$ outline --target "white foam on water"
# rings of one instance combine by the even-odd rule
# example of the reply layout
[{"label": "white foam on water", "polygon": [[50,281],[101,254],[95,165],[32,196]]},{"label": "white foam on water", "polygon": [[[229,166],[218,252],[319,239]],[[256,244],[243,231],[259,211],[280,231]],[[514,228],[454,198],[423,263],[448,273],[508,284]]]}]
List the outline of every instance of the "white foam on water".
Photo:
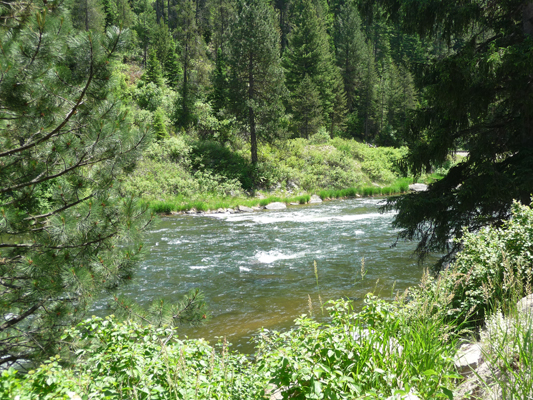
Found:
[{"label": "white foam on water", "polygon": [[261,251],[257,252],[255,255],[256,260],[260,263],[269,264],[273,263],[279,260],[292,259],[300,258],[305,256],[305,252],[302,252],[290,254],[284,254],[281,252],[276,250],[272,250],[267,252]]},{"label": "white foam on water", "polygon": [[167,239],[167,243],[171,245],[174,245],[183,243],[183,241],[179,239],[176,239],[172,240],[165,238],[161,238],[164,239],[162,240]]},{"label": "white foam on water", "polygon": [[192,270],[202,270],[207,269],[210,267],[208,266],[190,266],[189,268]]},{"label": "white foam on water", "polygon": [[212,215],[217,218],[224,219],[229,222],[252,222],[258,224],[275,224],[285,222],[307,223],[322,222],[332,222],[336,221],[347,222],[363,220],[368,220],[380,218],[385,218],[395,214],[395,212],[379,213],[372,213],[345,215],[334,215],[336,214],[325,215],[317,213],[287,212],[279,213],[273,212],[254,213],[250,213],[245,215],[239,214],[229,214],[225,215],[221,214]]},{"label": "white foam on water", "polygon": [[361,235],[365,233],[365,232],[361,230],[357,230],[353,232],[355,235]]},{"label": "white foam on water", "polygon": [[239,270],[242,272],[248,272],[252,271],[248,268],[244,267],[240,266],[242,267],[239,267]]},{"label": "white foam on water", "polygon": [[161,229],[150,231],[148,232],[150,233],[155,233],[164,232],[170,230],[167,228],[163,228]]}]

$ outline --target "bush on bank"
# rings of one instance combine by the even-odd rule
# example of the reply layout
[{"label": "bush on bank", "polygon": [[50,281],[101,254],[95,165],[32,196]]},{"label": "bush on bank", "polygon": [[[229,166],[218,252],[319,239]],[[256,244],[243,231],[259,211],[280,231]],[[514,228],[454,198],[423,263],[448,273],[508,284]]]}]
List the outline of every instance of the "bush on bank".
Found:
[{"label": "bush on bank", "polygon": [[[409,305],[418,312],[423,309],[430,314],[438,314],[455,324],[461,324],[462,328],[479,326],[484,322],[485,316],[502,307],[506,308],[524,296],[532,292],[533,278],[533,209],[514,201],[511,211],[511,218],[500,227],[486,227],[477,232],[465,232],[462,241],[462,250],[458,253],[454,262],[436,279],[427,274],[419,287],[410,289],[410,294],[414,300]],[[430,310],[427,304],[435,305]]]},{"label": "bush on bank", "polygon": [[257,337],[257,353],[255,363],[240,354],[229,351],[229,345],[223,342],[211,347],[205,340],[180,340],[175,329],[144,326],[131,322],[119,322],[113,317],[90,319],[67,331],[63,337],[64,353],[46,362],[25,376],[12,370],[2,371],[2,399],[70,399],[77,395],[84,399],[265,399],[276,387],[285,388],[284,398],[305,399],[380,399],[395,393],[415,392],[432,398],[445,397],[454,380],[453,359],[456,338],[440,323],[429,324],[400,312],[401,303],[389,304],[370,295],[362,312],[354,315],[348,303],[342,301],[331,303],[332,323],[322,324],[304,316],[298,320],[296,330],[284,333],[264,331]]},{"label": "bush on bank", "polygon": [[176,136],[171,138],[152,143],[130,175],[124,177],[124,195],[134,193],[148,200],[166,201],[182,197],[191,201],[209,198],[220,198],[243,195],[247,190],[256,189],[301,192],[311,193],[325,188],[338,190],[344,188],[369,186],[375,183],[385,186],[393,184],[399,178],[394,164],[405,154],[405,149],[381,148],[370,148],[365,144],[350,140],[335,138],[319,144],[303,139],[295,139],[270,145],[266,143],[260,147],[258,165],[253,168],[248,159],[249,150],[246,143],[237,144],[234,150],[215,142],[195,141],[186,136]]}]

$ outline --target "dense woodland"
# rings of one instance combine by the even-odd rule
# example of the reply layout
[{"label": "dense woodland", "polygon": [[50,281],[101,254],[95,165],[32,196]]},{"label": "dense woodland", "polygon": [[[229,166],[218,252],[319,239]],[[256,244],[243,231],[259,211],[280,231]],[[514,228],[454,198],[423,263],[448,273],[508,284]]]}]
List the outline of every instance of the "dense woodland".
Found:
[{"label": "dense woodland", "polygon": [[[88,0],[70,5],[73,26],[78,29],[102,31],[112,25],[130,29],[133,34],[119,69],[124,82],[121,97],[142,110],[141,117],[153,125],[159,136],[181,132],[194,132],[204,139],[227,140],[233,135],[243,135],[251,138],[253,148],[258,140],[271,140],[282,137],[310,137],[323,127],[332,135],[358,139],[382,145],[397,145],[403,142],[400,133],[408,112],[416,107],[418,99],[411,72],[418,63],[447,51],[443,46],[425,45],[414,35],[403,35],[397,27],[386,23],[384,19],[361,18],[356,1],[336,2],[296,0],[270,3],[266,1],[202,1]],[[256,150],[252,149],[252,163],[257,161]]]},{"label": "dense woodland", "polygon": [[[394,222],[403,238],[419,240],[418,253],[422,256],[434,251],[444,252],[447,263],[461,247],[460,239],[464,226],[476,231],[487,225],[499,226],[511,216],[513,198],[529,205],[533,180],[533,4],[525,0],[510,0],[505,2],[418,0],[343,1],[169,0],[4,1],[0,6],[0,315],[0,365],[39,359],[58,351],[62,329],[80,321],[98,293],[109,292],[130,279],[143,252],[142,233],[154,218],[146,204],[138,201],[138,190],[124,191],[124,178],[137,174],[143,161],[165,156],[170,164],[188,163],[195,155],[200,173],[205,154],[214,148],[230,160],[245,142],[250,191],[260,186],[259,147],[314,152],[307,144],[320,143],[335,149],[334,158],[320,164],[335,167],[347,176],[363,162],[347,161],[350,152],[364,155],[357,146],[406,146],[408,150],[383,150],[385,163],[402,156],[385,176],[418,176],[444,164],[457,148],[469,150],[469,157],[451,168],[443,179],[432,184],[427,192],[391,198],[385,208],[399,211]],[[154,303],[149,313],[136,316],[157,325],[201,321],[205,306],[197,290],[176,304]],[[128,315],[141,312],[117,302],[117,307]]]}]

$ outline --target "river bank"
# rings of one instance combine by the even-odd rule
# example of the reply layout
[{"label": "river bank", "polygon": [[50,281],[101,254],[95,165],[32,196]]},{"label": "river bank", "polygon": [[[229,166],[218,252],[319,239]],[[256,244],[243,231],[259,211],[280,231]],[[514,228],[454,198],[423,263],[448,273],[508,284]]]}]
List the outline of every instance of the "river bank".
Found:
[{"label": "river bank", "polygon": [[386,196],[405,193],[409,191],[409,186],[412,182],[412,178],[399,178],[392,185],[382,186],[376,184],[368,186],[361,186],[342,189],[323,189],[313,193],[298,192],[298,194],[282,192],[272,193],[260,191],[249,196],[213,197],[207,196],[203,199],[193,200],[180,197],[163,201],[159,200],[146,201],[146,203],[154,213],[171,214],[195,213],[243,212],[264,209],[271,203],[281,203],[287,205],[295,205],[312,204],[318,202],[339,199],[362,198],[369,197]]},{"label": "river bank", "polygon": [[[322,322],[308,315],[297,318],[295,327],[289,330],[261,329],[255,338],[254,360],[231,350],[230,343],[222,336],[216,344],[209,344],[203,339],[178,338],[179,331],[163,326],[141,325],[131,321],[120,322],[114,317],[103,318],[94,317],[65,332],[62,339],[63,348],[60,354],[24,376],[11,369],[2,373],[3,398],[29,400],[36,397],[67,399],[97,398],[116,399],[132,398],[147,399],[277,399],[281,398],[332,399],[352,398],[357,399],[428,399],[443,398],[465,400],[527,398],[533,394],[533,346],[530,339],[533,328],[531,314],[531,297],[516,303],[531,290],[532,282],[530,244],[533,240],[533,210],[515,203],[512,219],[500,228],[488,228],[465,236],[462,250],[453,264],[436,279],[430,273],[388,302],[373,294],[367,294],[362,309],[354,313],[353,302],[341,299],[322,305],[331,318]],[[467,351],[464,342],[474,342],[480,337],[478,353],[482,358],[474,362],[458,363]],[[322,307],[315,303],[317,314]],[[487,373],[480,374],[483,364]]]}]

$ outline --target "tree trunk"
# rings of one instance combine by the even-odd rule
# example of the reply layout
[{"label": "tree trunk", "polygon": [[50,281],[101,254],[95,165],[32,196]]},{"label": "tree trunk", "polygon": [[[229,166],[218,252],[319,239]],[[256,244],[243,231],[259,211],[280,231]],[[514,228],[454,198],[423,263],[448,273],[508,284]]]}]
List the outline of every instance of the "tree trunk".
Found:
[{"label": "tree trunk", "polygon": [[[256,165],[258,161],[257,148],[256,126],[255,119],[255,115],[252,106],[248,107],[250,133],[251,147],[251,159],[252,165]],[[249,73],[248,81],[249,85],[248,90],[248,100],[250,101],[254,99],[254,86],[253,63],[253,57],[251,53],[249,56],[248,74]]]},{"label": "tree trunk", "polygon": [[168,0],[167,3],[167,12],[168,16],[167,19],[167,23],[168,27],[170,27],[170,23],[171,9],[171,4],[170,0]]},{"label": "tree trunk", "polygon": [[88,0],[86,0],[85,3],[85,23],[86,31],[89,31],[89,17],[88,19],[89,11],[89,7]]},{"label": "tree trunk", "polygon": [[533,3],[527,3],[524,7],[522,15],[523,17],[523,29],[525,34],[531,36],[533,36]]}]

